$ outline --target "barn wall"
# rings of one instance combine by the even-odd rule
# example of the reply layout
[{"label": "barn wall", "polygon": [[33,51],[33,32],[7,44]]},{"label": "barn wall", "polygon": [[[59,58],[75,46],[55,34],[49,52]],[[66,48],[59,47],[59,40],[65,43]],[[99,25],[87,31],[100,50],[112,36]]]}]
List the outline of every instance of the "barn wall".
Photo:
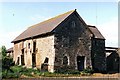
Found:
[{"label": "barn wall", "polygon": [[[32,67],[32,60],[31,62],[32,56],[31,57],[32,53],[32,40],[25,40],[27,41],[22,41],[14,44],[14,58],[13,58],[15,62],[15,64],[18,64],[17,62],[18,60],[18,56],[19,58],[19,65],[21,65],[21,61],[22,49],[24,49],[24,53],[23,51],[24,57],[24,62],[26,67]],[[30,48],[28,48],[28,43],[30,43]]]},{"label": "barn wall", "polygon": [[92,64],[94,71],[101,72],[105,72],[106,70],[106,61],[105,48],[105,40],[103,39],[98,39],[92,38],[92,46],[91,51],[92,49],[91,54],[92,60]]},{"label": "barn wall", "polygon": [[[40,69],[41,69],[41,64],[43,64],[45,60],[46,57],[49,58],[48,67],[48,71],[53,72],[54,70],[54,60],[55,56],[54,41],[54,35],[52,35],[50,36],[37,38],[35,39],[31,39],[20,42],[15,44],[14,47],[14,60],[16,63],[17,65],[17,62],[18,58],[16,57],[20,57],[19,62],[20,64],[18,65],[21,65],[21,59],[22,49],[24,49],[24,62],[26,67],[31,68],[33,67],[32,60],[32,54],[34,53],[33,50],[33,42],[36,42],[36,46],[35,55],[36,58],[35,63],[37,64],[34,66]],[[30,48],[29,46],[30,43]]]},{"label": "barn wall", "polygon": [[38,50],[37,54],[36,55],[37,58],[36,59],[37,63],[36,64],[38,67],[42,65],[40,64],[43,64],[45,60],[46,56],[49,60],[48,63],[48,71],[53,72],[54,70],[54,63],[55,55],[54,42],[54,35],[52,35],[50,36],[36,39],[37,45],[36,46]]},{"label": "barn wall", "polygon": [[[25,66],[29,68],[32,68],[32,50],[33,46],[32,48],[33,44],[33,41],[31,40],[28,40],[24,41],[24,56]],[[30,47],[29,45],[30,43]]]},{"label": "barn wall", "polygon": [[55,54],[56,52],[55,57],[55,67],[57,71],[60,67],[64,66],[63,63],[63,57],[66,56],[68,57],[68,62],[69,62],[68,64],[69,68],[73,69],[73,70],[77,69],[77,56],[85,56],[85,65],[84,63],[85,67],[86,67],[90,66],[91,68],[91,56],[90,52],[91,53],[90,49],[91,47],[90,32],[89,32],[87,27],[86,24],[85,24],[76,17],[76,15],[72,14],[74,15],[69,16],[62,24],[57,27],[57,29],[55,29]]},{"label": "barn wall", "polygon": [[[21,50],[23,47],[23,42],[18,42],[20,43],[14,43],[13,51],[14,49],[13,61],[15,61],[15,65],[16,64],[20,63],[18,64],[21,65],[20,59],[21,61],[20,55],[22,54]],[[18,60],[19,57],[19,62]]]},{"label": "barn wall", "polygon": [[107,67],[107,71],[110,72],[119,72],[119,62],[120,64],[119,59],[120,59],[119,55],[117,51],[111,51],[111,54],[110,55],[106,57]]}]

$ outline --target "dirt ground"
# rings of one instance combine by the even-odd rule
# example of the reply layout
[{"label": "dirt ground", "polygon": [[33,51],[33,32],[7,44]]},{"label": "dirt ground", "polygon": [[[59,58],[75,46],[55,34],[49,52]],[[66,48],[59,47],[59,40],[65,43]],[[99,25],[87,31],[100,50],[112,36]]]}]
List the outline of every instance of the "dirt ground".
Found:
[{"label": "dirt ground", "polygon": [[85,76],[71,77],[41,77],[35,76],[37,77],[30,77],[32,78],[28,77],[22,76],[22,78],[12,79],[2,79],[5,80],[120,80],[120,73],[110,74],[105,74],[97,73],[92,74],[94,75],[89,76]]},{"label": "dirt ground", "polygon": [[120,79],[120,73],[108,74],[95,73],[90,77],[113,77],[117,78],[118,76]]}]

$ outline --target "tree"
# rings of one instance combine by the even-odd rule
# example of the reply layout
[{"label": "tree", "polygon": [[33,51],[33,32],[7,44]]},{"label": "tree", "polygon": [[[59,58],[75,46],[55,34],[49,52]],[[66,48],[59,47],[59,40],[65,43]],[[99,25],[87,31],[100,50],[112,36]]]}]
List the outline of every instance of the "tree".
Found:
[{"label": "tree", "polygon": [[[12,71],[11,72],[13,71],[9,68],[14,65],[13,59],[7,56],[7,52],[6,54],[7,51],[5,46],[2,46],[1,49],[0,54],[3,54],[1,55],[2,57],[2,74],[6,75],[7,76],[8,71]],[[2,75],[2,77],[3,77],[3,76]]]},{"label": "tree", "polygon": [[4,53],[3,49],[1,47],[0,50],[0,80],[2,76],[2,53]]},{"label": "tree", "polygon": [[2,58],[6,56],[6,47],[4,46],[1,47]]}]

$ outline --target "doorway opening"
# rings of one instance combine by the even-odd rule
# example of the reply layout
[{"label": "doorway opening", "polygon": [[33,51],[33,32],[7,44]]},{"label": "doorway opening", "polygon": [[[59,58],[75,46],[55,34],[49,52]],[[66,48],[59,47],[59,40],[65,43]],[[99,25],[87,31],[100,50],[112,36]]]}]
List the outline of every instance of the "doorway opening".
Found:
[{"label": "doorway opening", "polygon": [[32,67],[36,67],[36,41],[34,41],[33,43],[33,47],[32,60]]},{"label": "doorway opening", "polygon": [[48,65],[49,59],[50,58],[46,57],[43,64],[41,66],[41,70],[44,71],[48,71]]},{"label": "doorway opening", "polygon": [[32,53],[32,67],[36,67],[36,57],[35,53]]},{"label": "doorway opening", "polygon": [[21,61],[21,65],[25,65],[24,60],[24,49],[22,49]]},{"label": "doorway opening", "polygon": [[84,67],[85,56],[77,56],[77,68],[80,72],[81,71],[85,68]]}]

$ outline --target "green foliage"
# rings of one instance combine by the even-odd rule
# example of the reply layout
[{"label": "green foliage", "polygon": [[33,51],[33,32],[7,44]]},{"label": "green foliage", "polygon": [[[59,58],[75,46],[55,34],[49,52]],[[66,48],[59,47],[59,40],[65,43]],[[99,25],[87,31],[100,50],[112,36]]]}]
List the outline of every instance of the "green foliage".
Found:
[{"label": "green foliage", "polygon": [[14,66],[12,67],[11,68],[11,69],[14,73],[18,74],[19,78],[21,75],[32,76],[32,74],[35,74],[33,73],[38,71],[36,70],[31,68],[27,68],[20,66]]},{"label": "green foliage", "polygon": [[21,72],[20,73],[27,76],[31,76],[32,77],[34,75],[41,75],[40,71],[38,69],[28,68],[23,68]]},{"label": "green foliage", "polygon": [[2,57],[3,59],[6,55],[6,48],[7,47],[3,46],[2,45],[0,53],[1,52],[2,53]]},{"label": "green foliage", "polygon": [[13,59],[7,56],[6,51],[6,47],[4,46],[1,47],[2,60],[2,69],[4,70],[5,69],[9,69],[10,67],[10,66],[14,65]]},{"label": "green foliage", "polygon": [[70,74],[80,74],[80,71],[76,70],[71,70],[66,73]]},{"label": "green foliage", "polygon": [[2,50],[0,48],[0,80],[2,76]]},{"label": "green foliage", "polygon": [[23,75],[24,76],[30,77],[34,77],[38,76],[39,78],[39,76],[46,77],[66,77],[77,76],[81,76],[79,75],[84,76],[90,76],[92,71],[93,70],[89,69],[88,68],[80,72],[81,71],[73,70],[74,71],[70,70],[66,70],[66,72],[59,73],[57,72],[58,73],[54,72],[56,73],[46,72],[42,72],[38,69],[28,68],[20,66],[12,66],[10,69],[14,72],[8,71],[8,74],[7,75],[5,74],[6,72],[3,73],[3,78],[19,78]]},{"label": "green foliage", "polygon": [[5,69],[10,69],[10,67],[14,65],[13,59],[9,57],[5,56],[7,57],[2,58],[2,67],[3,71]]},{"label": "green foliage", "polygon": [[66,74],[80,74],[80,71],[76,70],[68,70],[60,69],[58,70],[54,73]]},{"label": "green foliage", "polygon": [[12,66],[10,69],[14,72],[18,73],[22,71],[23,67],[22,69],[22,66]]},{"label": "green foliage", "polygon": [[[24,68],[21,66],[11,66],[9,71],[4,70],[2,74],[2,77],[5,78],[18,78],[23,74],[29,76],[33,76],[29,73],[33,71],[32,70],[25,68]],[[7,71],[7,75],[6,73]],[[10,70],[11,70],[11,71],[10,72]]]},{"label": "green foliage", "polygon": [[7,47],[3,46],[2,45],[0,53],[2,57],[2,60],[0,57],[0,62],[1,60],[2,64],[0,64],[1,67],[2,65],[2,71],[0,71],[1,72],[3,73],[1,73],[0,74],[2,74],[2,78],[7,77],[5,76],[10,77],[14,75],[10,72],[14,72],[9,68],[14,65],[13,59],[7,56],[6,49],[6,48]]},{"label": "green foliage", "polygon": [[87,67],[87,68],[82,71],[86,73],[91,73],[92,75],[93,71],[90,67]]},{"label": "green foliage", "polygon": [[[3,72],[2,70],[2,78],[18,78],[19,76],[19,74],[17,73],[12,73],[14,72],[4,70]],[[6,73],[7,71],[7,75]]]},{"label": "green foliage", "polygon": [[62,66],[58,68],[55,72],[55,73],[68,74],[80,74],[80,71],[76,70],[71,70],[74,68],[70,66]]},{"label": "green foliage", "polygon": [[7,57],[2,58],[2,77],[4,78],[5,77],[9,77],[13,76],[11,72],[14,72],[9,68],[14,65],[13,59],[9,57],[5,56]]},{"label": "green foliage", "polygon": [[87,67],[87,68],[80,72],[81,76],[91,76],[89,75],[93,74],[93,70],[89,67]]}]

